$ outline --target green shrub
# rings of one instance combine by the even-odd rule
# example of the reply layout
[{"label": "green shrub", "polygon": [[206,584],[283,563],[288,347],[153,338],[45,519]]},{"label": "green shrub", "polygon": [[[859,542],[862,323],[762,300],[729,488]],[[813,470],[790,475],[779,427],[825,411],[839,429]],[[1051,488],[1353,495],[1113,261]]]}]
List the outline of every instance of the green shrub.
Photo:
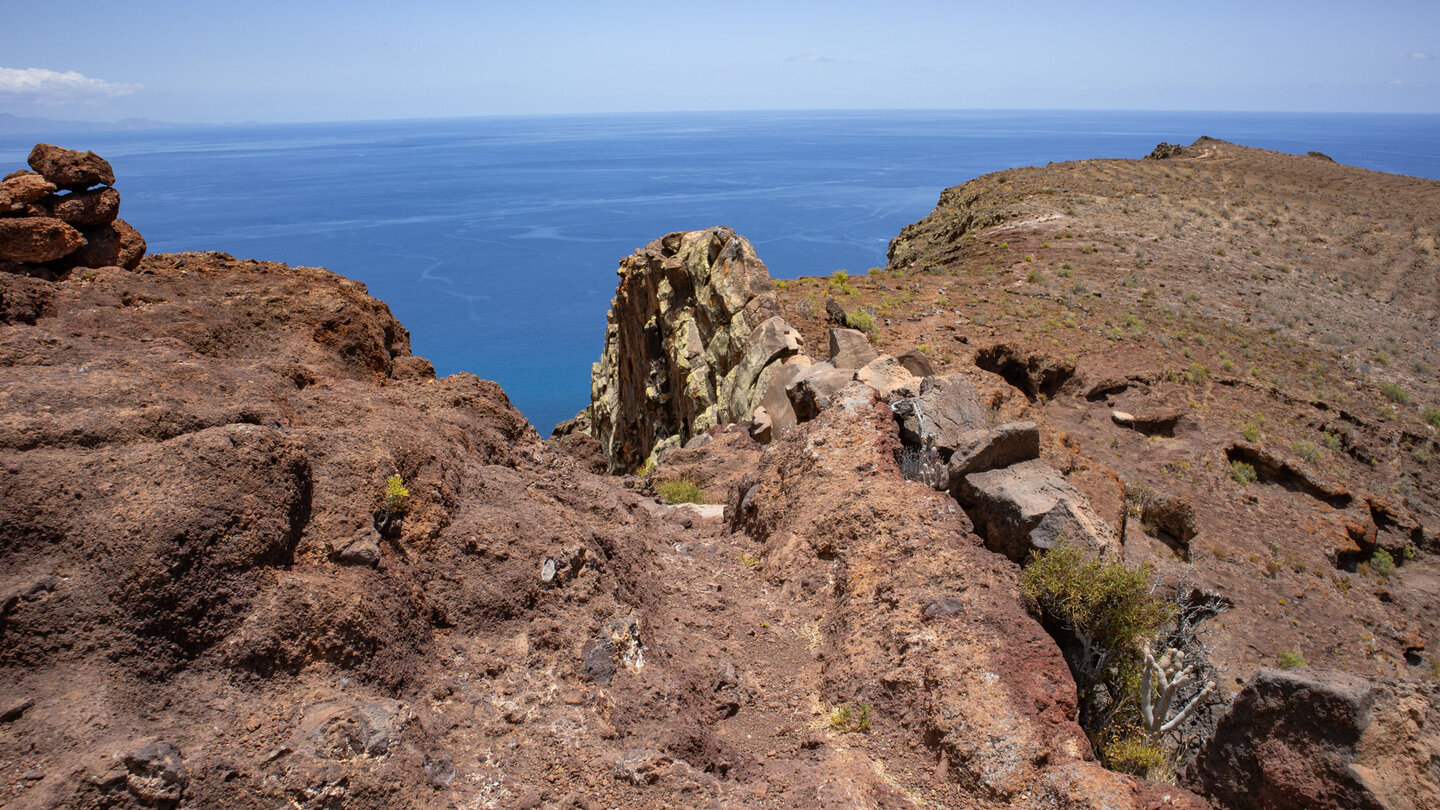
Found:
[{"label": "green shrub", "polygon": [[1304,460],[1312,464],[1318,462],[1320,455],[1320,448],[1312,442],[1302,440],[1298,440],[1291,443],[1291,449]]},{"label": "green shrub", "polygon": [[397,473],[387,477],[387,487],[384,498],[384,503],[387,513],[394,515],[404,514],[406,510],[408,499],[411,493],[405,485],[401,476]]},{"label": "green shrub", "polygon": [[1428,423],[1436,428],[1440,428],[1440,408],[1428,406],[1422,412],[1422,418]]},{"label": "green shrub", "polygon": [[1307,666],[1306,661],[1300,652],[1279,651],[1276,656],[1278,664],[1281,669],[1287,669]]},{"label": "green shrub", "polygon": [[1390,400],[1398,404],[1405,405],[1410,403],[1410,395],[1403,387],[1397,383],[1387,382],[1381,384],[1381,391]]},{"label": "green shrub", "polygon": [[657,489],[660,500],[667,504],[694,503],[706,503],[705,495],[699,486],[692,480],[682,478],[669,480],[661,483]]},{"label": "green shrub", "polygon": [[1202,384],[1208,377],[1208,371],[1207,367],[1200,363],[1196,362],[1191,364],[1187,369],[1185,373],[1188,381],[1193,384]]},{"label": "green shrub", "polygon": [[1246,484],[1254,482],[1258,480],[1258,475],[1253,465],[1239,460],[1233,460],[1231,463],[1230,475],[1237,483]]},{"label": "green shrub", "polygon": [[1246,422],[1242,428],[1242,435],[1245,440],[1252,443],[1257,441],[1260,436],[1260,427],[1253,422]]},{"label": "green shrub", "polygon": [[1115,739],[1102,749],[1101,756],[1106,766],[1111,769],[1143,778],[1153,770],[1165,764],[1165,754],[1159,743],[1141,732],[1126,737]]},{"label": "green shrub", "polygon": [[854,311],[846,314],[846,325],[850,328],[861,331],[873,336],[876,330],[876,326],[873,318],[869,313],[862,311]]},{"label": "green shrub", "polygon": [[1389,552],[1382,548],[1377,548],[1370,558],[1369,563],[1370,571],[1374,574],[1383,578],[1387,578],[1395,573],[1396,569],[1396,565],[1392,556]]},{"label": "green shrub", "polygon": [[831,730],[840,733],[864,732],[872,729],[872,706],[867,703],[850,704],[850,703],[838,705],[830,714],[827,722]]}]

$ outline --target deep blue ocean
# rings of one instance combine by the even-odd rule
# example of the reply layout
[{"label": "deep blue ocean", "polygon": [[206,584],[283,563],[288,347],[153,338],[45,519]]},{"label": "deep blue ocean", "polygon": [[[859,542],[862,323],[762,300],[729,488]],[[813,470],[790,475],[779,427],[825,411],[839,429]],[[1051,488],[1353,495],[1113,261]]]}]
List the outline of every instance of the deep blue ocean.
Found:
[{"label": "deep blue ocean", "polygon": [[882,266],[889,238],[931,210],[942,189],[994,170],[1073,159],[1144,156],[1159,142],[1188,143],[1202,135],[1288,152],[1321,151],[1342,162],[1378,170],[1440,179],[1440,115],[1105,112],[848,112],[639,114],[178,128],[153,131],[0,137],[0,175],[20,166],[36,139],[96,151],[113,163],[123,201],[121,214],[145,235],[151,251],[217,250],[248,258],[321,266],[366,283],[412,332],[413,351],[432,360],[441,375],[465,370],[498,381],[542,434],[589,403],[589,368],[602,348],[606,313],[620,257],[670,231],[729,225],[751,240],[776,278]]}]

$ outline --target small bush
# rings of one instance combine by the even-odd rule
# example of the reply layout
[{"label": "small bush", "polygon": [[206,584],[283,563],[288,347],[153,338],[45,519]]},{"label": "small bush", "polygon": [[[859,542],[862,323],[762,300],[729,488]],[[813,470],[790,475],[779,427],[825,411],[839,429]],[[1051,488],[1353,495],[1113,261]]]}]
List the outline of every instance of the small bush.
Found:
[{"label": "small bush", "polygon": [[1387,578],[1393,575],[1396,570],[1396,565],[1392,556],[1389,552],[1382,548],[1377,548],[1369,560],[1370,571],[1374,574],[1382,578]]},{"label": "small bush", "polygon": [[385,508],[388,514],[399,515],[406,511],[408,499],[411,493],[405,485],[401,476],[397,473],[387,477],[387,488],[384,498]]},{"label": "small bush", "polygon": [[1246,422],[1242,428],[1242,435],[1245,440],[1252,443],[1257,441],[1260,436],[1260,427],[1253,422]]},{"label": "small bush", "polygon": [[1235,459],[1231,464],[1230,476],[1234,480],[1242,485],[1254,482],[1258,480],[1258,475],[1253,465]]},{"label": "small bush", "polygon": [[1208,371],[1207,367],[1200,363],[1196,362],[1191,364],[1186,370],[1185,375],[1187,380],[1193,384],[1202,384],[1208,377]]},{"label": "small bush", "polygon": [[673,479],[660,484],[657,490],[660,499],[667,504],[694,503],[705,503],[705,497],[703,492],[695,482],[688,479]]},{"label": "small bush", "polygon": [[1312,442],[1302,440],[1298,440],[1291,443],[1291,450],[1307,462],[1312,463],[1316,463],[1320,457],[1320,448]]},{"label": "small bush", "polygon": [[1152,594],[1152,572],[1148,565],[1132,568],[1116,557],[1091,556],[1082,546],[1061,540],[1045,554],[1033,557],[1022,574],[1021,587],[1041,603],[1049,613],[1067,624],[1077,635],[1091,643],[1113,648],[1133,647],[1141,639],[1153,637],[1172,617],[1174,607]]},{"label": "small bush", "polygon": [[1386,382],[1381,384],[1381,391],[1390,400],[1398,404],[1405,405],[1410,403],[1410,395],[1403,387],[1397,383]]},{"label": "small bush", "polygon": [[1429,406],[1422,411],[1422,418],[1433,427],[1440,428],[1440,408]]},{"label": "small bush", "polygon": [[1333,451],[1339,451],[1342,446],[1341,440],[1338,434],[1327,432],[1322,432],[1322,439],[1325,447]]},{"label": "small bush", "polygon": [[840,733],[866,732],[872,728],[872,707],[869,703],[847,704],[838,705],[830,714],[828,720],[828,725],[831,730]]},{"label": "small bush", "polygon": [[862,311],[846,313],[846,325],[850,328],[864,332],[868,335],[873,335],[877,329],[873,318],[870,314]]},{"label": "small bush", "polygon": [[1101,754],[1106,765],[1111,769],[1143,778],[1152,771],[1165,763],[1165,755],[1160,745],[1142,733],[1114,740],[1105,746]]},{"label": "small bush", "polygon": [[1281,669],[1287,669],[1307,666],[1306,661],[1300,652],[1279,651],[1276,656],[1278,664]]},{"label": "small bush", "polygon": [[1026,275],[1026,281],[1030,283],[1038,283],[1044,280],[1044,274],[1039,268],[1031,268]]}]

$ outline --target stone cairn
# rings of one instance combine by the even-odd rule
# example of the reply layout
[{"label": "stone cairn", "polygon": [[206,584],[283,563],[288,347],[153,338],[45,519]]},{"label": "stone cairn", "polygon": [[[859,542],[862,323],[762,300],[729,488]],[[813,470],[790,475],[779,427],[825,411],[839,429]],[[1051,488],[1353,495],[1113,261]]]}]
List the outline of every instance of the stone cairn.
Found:
[{"label": "stone cairn", "polygon": [[109,162],[92,152],[81,152],[43,143],[35,145],[27,160],[32,170],[19,170],[6,175],[0,183],[0,270],[54,279],[77,267],[92,268],[118,266],[134,271],[146,252],[146,242],[132,226],[117,217],[121,197],[113,187],[114,174]]}]

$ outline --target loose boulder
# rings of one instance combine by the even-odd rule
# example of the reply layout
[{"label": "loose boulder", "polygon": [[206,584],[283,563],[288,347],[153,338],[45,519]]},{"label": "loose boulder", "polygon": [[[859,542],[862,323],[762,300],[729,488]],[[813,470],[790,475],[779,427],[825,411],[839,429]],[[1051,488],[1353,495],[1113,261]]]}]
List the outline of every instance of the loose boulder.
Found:
[{"label": "loose boulder", "polygon": [[86,238],[73,227],[58,219],[43,217],[26,217],[20,218],[0,219],[0,260],[27,263],[40,263],[52,261],[67,256],[86,245]]},{"label": "loose boulder", "polygon": [[1097,552],[1119,551],[1119,544],[1114,531],[1093,510],[1080,492],[1071,485],[1058,470],[1041,460],[1034,459],[1004,468],[966,475],[960,482],[958,497],[972,517],[988,548],[1023,564],[1032,550],[1051,548],[1061,537]]},{"label": "loose boulder", "polygon": [[38,175],[29,172],[18,174],[0,182],[0,216],[16,212],[24,212],[25,206],[41,201],[56,190],[56,186]]},{"label": "loose boulder", "polygon": [[1282,671],[1262,669],[1243,689],[1218,722],[1215,733],[1202,750],[1193,769],[1192,782],[1221,807],[1281,810],[1385,810],[1404,808],[1440,807],[1440,777],[1432,764],[1440,760],[1440,733],[1433,723],[1440,705],[1434,686],[1371,680],[1349,673],[1302,668]]},{"label": "loose boulder", "polygon": [[933,443],[945,461],[961,441],[961,437],[972,431],[991,426],[988,412],[981,404],[978,393],[966,378],[958,374],[924,378],[916,396],[894,403],[893,407],[900,424],[901,439],[909,446],[918,446]]},{"label": "loose boulder", "polygon": [[947,464],[946,490],[969,474],[1011,465],[1038,458],[1040,446],[1038,428],[1035,422],[1019,422],[1006,424],[993,429],[980,429],[961,434]]},{"label": "loose boulder", "polygon": [[846,369],[860,369],[879,356],[864,333],[857,330],[845,328],[831,328],[828,333],[829,341],[829,361],[835,368]]},{"label": "loose boulder", "polygon": [[107,161],[91,151],[82,152],[53,145],[41,143],[33,148],[28,159],[29,165],[46,180],[63,189],[84,190],[96,185],[113,185],[115,181],[113,169]]},{"label": "loose boulder", "polygon": [[821,362],[810,366],[804,374],[787,387],[786,392],[798,421],[807,421],[816,417],[821,411],[830,406],[832,397],[854,379],[854,371],[847,369],[838,369],[828,362]]},{"label": "loose boulder", "polygon": [[74,192],[64,195],[52,196],[46,201],[53,216],[73,225],[82,226],[93,226],[111,224],[117,218],[120,202],[119,193],[109,186],[88,191]]},{"label": "loose boulder", "polygon": [[917,395],[922,383],[921,379],[910,372],[892,357],[887,355],[876,358],[855,372],[855,379],[865,383],[876,389],[886,401],[896,398],[910,398]]}]

